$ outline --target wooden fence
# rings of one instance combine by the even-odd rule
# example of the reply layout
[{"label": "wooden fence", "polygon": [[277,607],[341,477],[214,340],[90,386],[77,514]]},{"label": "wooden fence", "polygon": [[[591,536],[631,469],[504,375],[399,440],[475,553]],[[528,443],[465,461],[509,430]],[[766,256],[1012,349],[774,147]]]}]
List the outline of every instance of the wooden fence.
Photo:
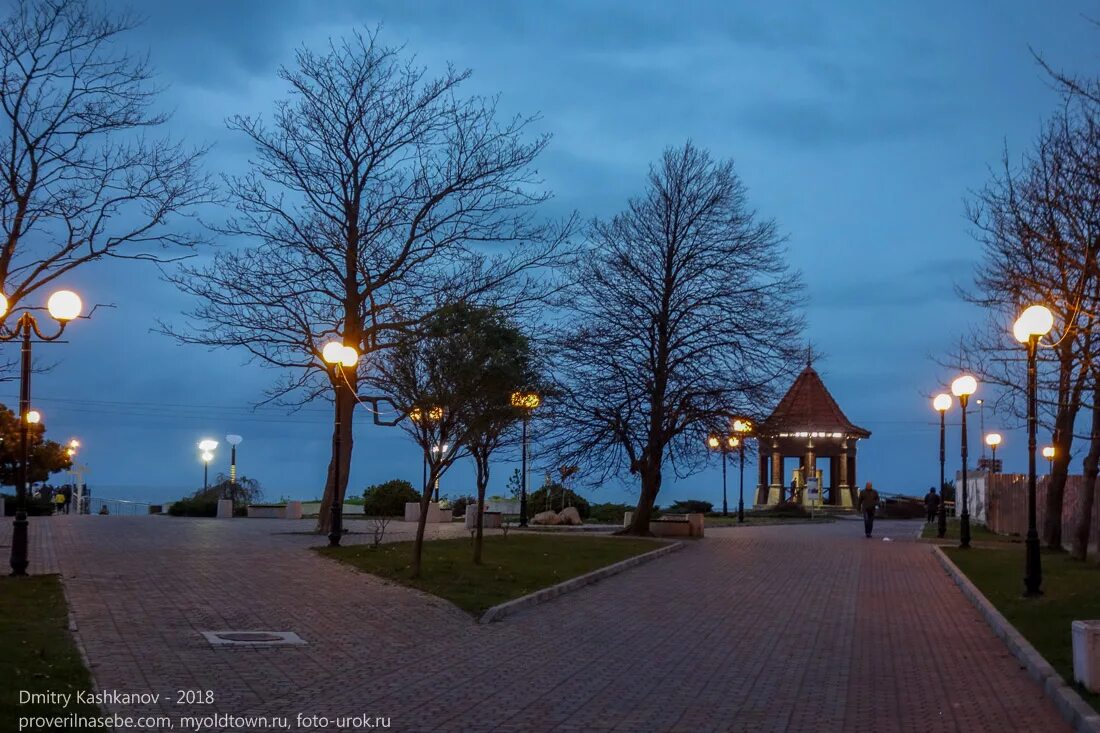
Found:
[{"label": "wooden fence", "polygon": [[[997,533],[1025,535],[1027,530],[1027,476],[1022,474],[996,474],[987,477],[985,504],[987,526]],[[1067,549],[1071,544],[1078,514],[1079,495],[1084,484],[1083,475],[1069,475],[1065,485],[1062,516],[1062,530],[1063,544]],[[1037,487],[1037,525],[1041,535],[1046,513],[1046,498],[1048,475],[1038,476]],[[1094,503],[1090,537],[1090,545],[1095,548],[1100,534],[1100,501]]]}]

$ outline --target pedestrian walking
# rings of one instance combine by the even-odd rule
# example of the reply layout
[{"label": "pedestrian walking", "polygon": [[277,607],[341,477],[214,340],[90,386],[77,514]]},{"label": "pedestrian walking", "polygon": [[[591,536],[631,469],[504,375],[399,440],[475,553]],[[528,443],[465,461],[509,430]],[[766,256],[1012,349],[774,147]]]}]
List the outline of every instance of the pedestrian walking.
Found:
[{"label": "pedestrian walking", "polygon": [[876,509],[879,502],[879,496],[877,491],[873,487],[872,482],[867,482],[863,490],[859,493],[858,500],[860,510],[863,514],[866,538],[872,538],[873,527]]},{"label": "pedestrian walking", "polygon": [[936,518],[941,499],[937,493],[935,487],[931,487],[928,493],[925,497],[926,515],[926,523],[932,524]]},{"label": "pedestrian walking", "polygon": [[55,506],[55,513],[60,515],[63,511],[65,499],[62,491],[59,490],[55,492],[52,500]]}]

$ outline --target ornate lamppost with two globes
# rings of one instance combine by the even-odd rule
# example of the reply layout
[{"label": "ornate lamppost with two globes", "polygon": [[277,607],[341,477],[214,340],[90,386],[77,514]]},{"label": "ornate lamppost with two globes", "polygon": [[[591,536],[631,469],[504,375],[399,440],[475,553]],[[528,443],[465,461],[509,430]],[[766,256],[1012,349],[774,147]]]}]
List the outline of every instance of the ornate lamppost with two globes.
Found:
[{"label": "ornate lamppost with two globes", "polygon": [[[14,325],[10,326],[5,323],[0,327],[0,340],[6,341],[21,340],[21,360],[19,414],[20,464],[16,495],[16,508],[10,554],[11,576],[25,576],[28,563],[28,525],[26,509],[27,489],[29,477],[29,426],[40,421],[40,413],[31,410],[30,401],[32,350],[32,335],[42,342],[57,341],[63,334],[68,323],[80,317],[83,307],[80,297],[71,290],[59,290],[50,295],[47,301],[46,310],[57,323],[56,331],[48,334],[43,331],[32,311],[41,308],[23,308]],[[6,296],[0,293],[0,319],[9,315],[9,302]]]}]

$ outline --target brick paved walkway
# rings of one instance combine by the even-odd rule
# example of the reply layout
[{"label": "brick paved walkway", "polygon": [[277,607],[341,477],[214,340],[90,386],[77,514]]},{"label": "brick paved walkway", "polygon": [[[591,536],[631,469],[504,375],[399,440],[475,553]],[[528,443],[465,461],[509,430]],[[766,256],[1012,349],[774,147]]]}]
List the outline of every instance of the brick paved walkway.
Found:
[{"label": "brick paved walkway", "polygon": [[[210,707],[114,708],[128,714],[209,712],[280,715],[383,715],[396,731],[997,731],[1069,731],[1054,709],[935,562],[928,547],[911,540],[916,525],[882,523],[878,529],[896,542],[867,541],[854,523],[708,530],[709,537],[677,553],[484,628],[443,601],[356,572],[305,550],[317,537],[272,533],[303,525],[263,520],[186,520],[161,517],[61,517],[33,522],[38,572],[59,569],[100,688],[167,693],[172,701],[177,689],[214,690],[217,701]],[[198,632],[223,629],[296,630],[308,645],[267,649],[211,648]]]}]

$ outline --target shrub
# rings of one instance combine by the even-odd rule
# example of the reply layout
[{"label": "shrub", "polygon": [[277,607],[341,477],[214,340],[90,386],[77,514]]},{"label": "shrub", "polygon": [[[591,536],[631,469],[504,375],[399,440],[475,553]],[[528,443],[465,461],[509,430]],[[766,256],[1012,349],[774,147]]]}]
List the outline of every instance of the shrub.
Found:
[{"label": "shrub", "polygon": [[[528,495],[528,511],[530,516],[547,510],[547,499],[549,494],[550,509],[559,513],[563,508],[563,488],[561,484],[556,482],[549,482]],[[583,520],[590,516],[590,506],[588,501],[573,491],[566,489],[564,506],[572,506],[576,508]]]},{"label": "shrub", "polygon": [[588,519],[594,522],[600,523],[619,524],[623,521],[624,513],[632,511],[636,508],[632,505],[616,503],[596,503],[590,505]]},{"label": "shrub", "polygon": [[188,497],[172,503],[167,509],[168,515],[175,516],[198,517],[217,517],[218,499],[205,497]]},{"label": "shrub", "polygon": [[371,516],[404,516],[405,503],[410,502],[416,502],[420,501],[420,495],[409,482],[401,479],[395,479],[383,483],[369,486],[363,493],[363,506],[364,514]]},{"label": "shrub", "polygon": [[[54,511],[54,507],[48,497],[35,497],[28,492],[26,503],[27,516],[46,516],[51,515]],[[17,502],[15,495],[1,494],[0,499],[4,506],[3,512],[4,516],[14,516],[16,512]]]},{"label": "shrub", "polygon": [[794,501],[787,500],[779,504],[772,508],[759,510],[755,514],[759,516],[786,517],[798,518],[810,516],[810,511],[805,507]]},{"label": "shrub", "polygon": [[464,516],[466,511],[467,506],[474,505],[476,504],[476,497],[471,495],[466,495],[455,498],[451,503],[451,505],[453,516]]},{"label": "shrub", "polygon": [[926,509],[923,500],[909,497],[892,497],[884,499],[878,511],[878,515],[882,518],[905,519],[922,518],[926,517]]},{"label": "shrub", "polygon": [[665,512],[673,514],[701,513],[705,514],[710,512],[714,509],[712,502],[700,500],[681,500],[674,503]]}]

